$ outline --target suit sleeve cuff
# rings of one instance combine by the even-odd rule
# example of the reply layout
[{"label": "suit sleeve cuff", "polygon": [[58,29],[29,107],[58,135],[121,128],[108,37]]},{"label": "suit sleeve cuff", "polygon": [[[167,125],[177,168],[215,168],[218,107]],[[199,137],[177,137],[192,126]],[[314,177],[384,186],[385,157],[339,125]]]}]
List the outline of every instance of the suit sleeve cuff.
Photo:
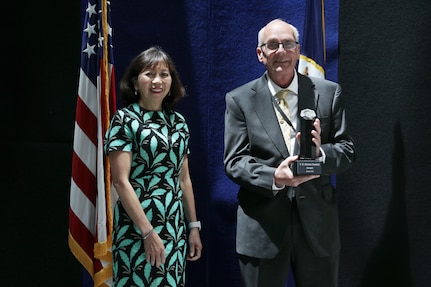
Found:
[{"label": "suit sleeve cuff", "polygon": [[276,185],[274,180],[273,179],[272,190],[274,196],[278,194],[279,191],[285,188],[285,186],[284,185],[280,187],[279,187]]},{"label": "suit sleeve cuff", "polygon": [[323,149],[321,147],[320,150],[321,156],[317,158],[316,159],[321,162],[324,163],[326,162],[326,155]]}]

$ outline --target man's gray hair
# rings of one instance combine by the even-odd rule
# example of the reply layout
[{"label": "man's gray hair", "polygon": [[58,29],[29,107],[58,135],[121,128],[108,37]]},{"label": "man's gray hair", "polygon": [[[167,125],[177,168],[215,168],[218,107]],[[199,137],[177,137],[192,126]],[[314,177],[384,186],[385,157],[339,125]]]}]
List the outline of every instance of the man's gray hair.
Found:
[{"label": "man's gray hair", "polygon": [[283,22],[287,24],[292,28],[295,40],[295,41],[299,42],[299,32],[297,28],[293,25],[287,22],[280,18],[278,18],[273,20],[272,20],[259,30],[258,35],[258,47],[260,47],[263,43],[263,34],[266,27],[271,24],[275,22],[279,21]]}]

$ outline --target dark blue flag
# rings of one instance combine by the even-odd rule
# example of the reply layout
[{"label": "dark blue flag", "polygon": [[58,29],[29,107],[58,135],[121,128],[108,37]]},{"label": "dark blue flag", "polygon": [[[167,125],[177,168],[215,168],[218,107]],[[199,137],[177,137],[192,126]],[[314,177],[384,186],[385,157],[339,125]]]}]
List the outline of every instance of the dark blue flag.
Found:
[{"label": "dark blue flag", "polygon": [[323,78],[325,78],[326,49],[325,40],[324,10],[324,5],[323,0],[307,0],[306,5],[304,24],[304,29],[302,37],[301,50],[301,55],[298,66],[298,71],[303,74]]}]

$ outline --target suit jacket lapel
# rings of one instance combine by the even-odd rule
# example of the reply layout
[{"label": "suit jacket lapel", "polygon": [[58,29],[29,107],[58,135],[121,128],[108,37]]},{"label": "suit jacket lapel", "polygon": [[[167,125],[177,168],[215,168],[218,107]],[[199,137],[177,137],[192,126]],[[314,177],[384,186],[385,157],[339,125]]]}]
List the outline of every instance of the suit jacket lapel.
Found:
[{"label": "suit jacket lapel", "polygon": [[301,110],[308,108],[309,109],[315,110],[316,96],[315,92],[314,85],[310,78],[298,73],[298,114],[297,112],[298,118],[299,118]]},{"label": "suit jacket lapel", "polygon": [[[309,109],[316,110],[316,105],[318,94],[313,83],[310,78],[299,73],[298,74],[298,109],[297,116],[298,126],[298,130],[300,130],[300,112],[304,109],[308,108]],[[299,154],[299,145],[297,141],[296,141],[294,149],[294,154]]]},{"label": "suit jacket lapel", "polygon": [[283,158],[287,157],[289,154],[281,132],[277,118],[275,112],[271,112],[274,108],[271,98],[271,94],[268,87],[266,76],[265,73],[256,83],[255,87],[254,102],[255,106],[254,106],[257,116],[261,122],[263,127],[269,138],[277,149],[282,154]]}]

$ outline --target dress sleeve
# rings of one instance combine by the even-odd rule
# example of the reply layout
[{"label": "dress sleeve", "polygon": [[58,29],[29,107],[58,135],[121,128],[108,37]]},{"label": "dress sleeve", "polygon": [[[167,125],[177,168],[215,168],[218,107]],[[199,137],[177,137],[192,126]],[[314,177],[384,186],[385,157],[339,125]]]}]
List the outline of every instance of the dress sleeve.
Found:
[{"label": "dress sleeve", "polygon": [[186,121],[184,116],[180,113],[175,111],[171,111],[169,117],[170,124],[173,128],[173,130],[175,133],[176,141],[181,145],[181,149],[185,152],[183,152],[184,156],[185,154],[189,155],[190,153],[189,145],[190,135],[189,127]]},{"label": "dress sleeve", "polygon": [[112,119],[109,127],[105,134],[104,145],[104,149],[106,156],[113,151],[124,151],[128,152],[132,151],[133,145],[133,133],[130,126],[131,121],[127,114],[120,110],[118,110],[114,115]]}]

